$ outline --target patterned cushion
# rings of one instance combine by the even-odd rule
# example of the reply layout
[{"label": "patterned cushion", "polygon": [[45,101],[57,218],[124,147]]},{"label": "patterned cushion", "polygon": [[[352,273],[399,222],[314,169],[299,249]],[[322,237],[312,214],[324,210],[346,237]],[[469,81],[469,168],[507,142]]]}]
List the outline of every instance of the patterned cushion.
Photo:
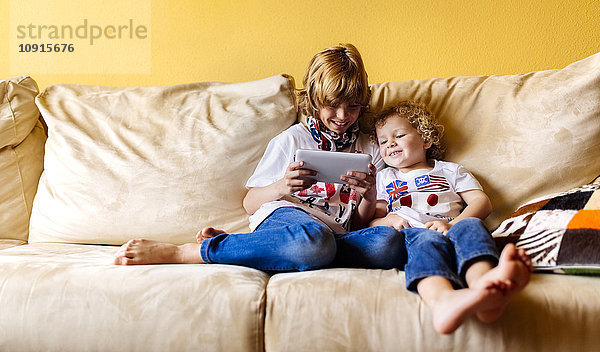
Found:
[{"label": "patterned cushion", "polygon": [[547,196],[533,200],[523,205],[509,218],[504,221],[492,234],[500,248],[507,243],[515,243],[517,247],[524,248],[531,257],[536,270],[573,274],[600,274],[600,177],[595,182],[564,192]]}]

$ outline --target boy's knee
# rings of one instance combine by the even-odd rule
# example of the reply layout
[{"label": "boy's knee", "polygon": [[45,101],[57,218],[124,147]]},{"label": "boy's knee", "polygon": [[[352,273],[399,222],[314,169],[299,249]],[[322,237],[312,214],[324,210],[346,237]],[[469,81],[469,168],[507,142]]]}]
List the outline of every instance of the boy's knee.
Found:
[{"label": "boy's knee", "polygon": [[336,253],[336,244],[333,232],[327,227],[319,223],[303,225],[304,232],[303,236],[296,243],[291,250],[294,252],[289,254],[293,256],[299,270],[309,270],[322,268],[328,265],[334,260]]},{"label": "boy's knee", "polygon": [[391,227],[383,226],[371,228],[376,232],[376,236],[373,236],[373,247],[378,248],[395,248],[402,244],[404,237],[402,233]]},{"label": "boy's knee", "polygon": [[369,266],[385,269],[394,268],[402,268],[407,259],[406,248],[404,242],[404,235],[392,227],[382,226],[371,228],[370,241],[369,245],[364,248],[366,256],[369,260],[371,262]]}]

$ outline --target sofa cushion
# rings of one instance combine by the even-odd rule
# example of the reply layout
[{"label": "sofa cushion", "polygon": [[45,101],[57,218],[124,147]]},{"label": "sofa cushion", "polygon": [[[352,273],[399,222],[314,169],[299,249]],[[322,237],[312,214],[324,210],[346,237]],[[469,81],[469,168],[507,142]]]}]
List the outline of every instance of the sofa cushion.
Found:
[{"label": "sofa cushion", "polygon": [[68,244],[37,243],[0,250],[0,308],[0,350],[9,351],[263,351],[263,328],[266,285],[269,277],[263,272],[245,267],[218,265],[154,265],[127,267],[113,265],[112,260],[118,247]]},{"label": "sofa cushion", "polygon": [[247,215],[241,204],[246,192],[245,184],[262,155],[269,140],[296,120],[293,80],[289,76],[281,75],[257,81],[242,83],[196,83],[162,87],[108,87],[66,84],[50,86],[35,99],[49,128],[44,170],[32,213],[29,242],[62,242],[104,244],[120,244],[134,237],[143,237],[177,244],[194,241],[198,230],[208,225],[234,232],[248,232]]},{"label": "sofa cushion", "polygon": [[39,111],[35,104],[34,100],[39,91],[36,82],[30,77],[26,76],[23,76],[0,81],[0,149],[9,146],[15,146],[21,143],[30,133],[38,121]]},{"label": "sofa cushion", "polygon": [[0,250],[6,249],[25,244],[27,242],[20,240],[0,239]]},{"label": "sofa cushion", "polygon": [[492,200],[494,211],[487,220],[488,226],[493,229],[525,200],[575,187],[590,182],[600,174],[600,73],[600,52],[561,69],[533,72],[528,74],[441,78],[377,84],[372,85],[371,108],[375,113],[404,99],[415,99],[427,104],[445,126],[448,149],[446,159],[462,164],[476,176]]},{"label": "sofa cushion", "polygon": [[515,243],[517,247],[524,248],[530,256],[536,269],[543,271],[551,271],[560,273],[581,274],[600,273],[600,179],[595,182],[563,192],[542,197],[528,202],[520,207],[511,217],[503,222],[492,234],[501,246],[507,243]]},{"label": "sofa cushion", "polygon": [[592,277],[534,274],[528,286],[513,299],[500,319],[490,325],[479,322],[475,317],[468,318],[457,331],[450,335],[440,335],[434,331],[430,312],[419,296],[405,289],[404,273],[397,270],[329,269],[298,273],[286,273],[274,275],[268,283],[265,328],[265,351],[544,351],[569,351],[573,350],[590,351],[598,349],[597,331],[600,318],[598,302],[600,298],[600,279]]},{"label": "sofa cushion", "polygon": [[45,133],[39,119],[39,112],[33,101],[38,92],[37,86],[34,80],[26,76],[6,80],[0,81],[0,239],[9,239],[21,242],[28,239],[29,218],[39,178],[43,168],[43,160]]}]

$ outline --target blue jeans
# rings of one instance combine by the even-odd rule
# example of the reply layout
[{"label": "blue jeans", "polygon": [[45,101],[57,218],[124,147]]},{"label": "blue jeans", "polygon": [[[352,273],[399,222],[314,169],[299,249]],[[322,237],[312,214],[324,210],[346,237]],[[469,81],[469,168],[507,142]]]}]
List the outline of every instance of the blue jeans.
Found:
[{"label": "blue jeans", "polygon": [[456,289],[466,287],[465,274],[470,265],[477,261],[487,260],[496,265],[499,257],[496,246],[488,231],[480,220],[476,218],[468,218],[458,222],[450,228],[446,236],[436,231],[422,228],[413,228],[401,230],[405,237],[405,241],[408,254],[408,260],[404,268],[406,277],[406,287],[411,291],[416,292],[416,287],[420,279],[431,276],[441,276],[449,280]]},{"label": "blue jeans", "polygon": [[240,265],[268,271],[310,270],[328,267],[353,267],[386,269],[401,268],[406,261],[407,255],[402,234],[390,227],[372,227],[343,234],[334,234],[329,228],[300,209],[292,207],[284,207],[276,210],[257,227],[253,232],[240,234],[222,234],[202,242],[200,252],[202,259],[207,263],[216,263]]}]

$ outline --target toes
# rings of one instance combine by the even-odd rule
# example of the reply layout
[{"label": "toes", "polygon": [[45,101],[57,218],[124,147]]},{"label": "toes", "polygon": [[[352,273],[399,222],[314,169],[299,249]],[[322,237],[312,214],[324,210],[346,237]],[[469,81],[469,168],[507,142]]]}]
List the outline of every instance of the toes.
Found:
[{"label": "toes", "polygon": [[114,264],[117,265],[127,265],[128,263],[128,258],[121,256],[117,256],[114,260]]},{"label": "toes", "polygon": [[203,238],[207,238],[214,237],[215,235],[216,230],[212,227],[208,227],[202,230],[202,232]]},{"label": "toes", "polygon": [[198,232],[196,235],[196,239],[198,243],[201,243],[203,240],[217,236],[217,235],[225,233],[224,231],[215,229],[216,228],[210,227],[206,227]]}]

